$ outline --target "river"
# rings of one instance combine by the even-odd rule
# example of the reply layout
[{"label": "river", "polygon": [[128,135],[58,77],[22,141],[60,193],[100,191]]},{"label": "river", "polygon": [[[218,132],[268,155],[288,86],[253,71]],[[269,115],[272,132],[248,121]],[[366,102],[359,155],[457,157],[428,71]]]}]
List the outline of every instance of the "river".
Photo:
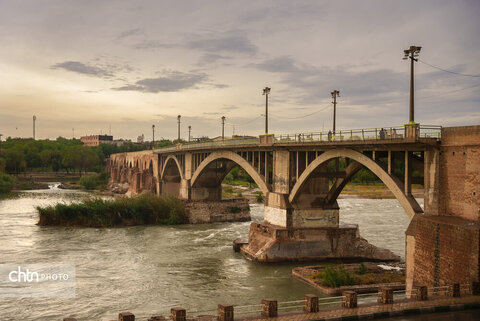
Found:
[{"label": "river", "polygon": [[[74,299],[60,298],[10,298],[0,297],[1,320],[59,320],[67,316],[74,316],[81,320],[112,320],[117,318],[119,312],[130,311],[138,317],[145,317],[157,313],[167,314],[171,306],[180,306],[192,310],[216,310],[217,303],[240,304],[259,304],[262,298],[271,297],[280,301],[299,300],[307,293],[321,294],[311,287],[291,277],[291,270],[296,264],[259,264],[250,262],[232,250],[232,240],[248,235],[250,222],[173,226],[143,226],[99,229],[92,228],[41,227],[36,225],[38,218],[35,207],[63,202],[68,203],[80,200],[89,194],[79,192],[54,189],[22,192],[0,200],[0,263],[28,264],[39,263],[57,263],[74,264],[76,268],[76,294]],[[341,221],[359,224],[361,235],[375,245],[387,248],[404,258],[405,237],[404,232],[408,224],[408,218],[396,200],[382,199],[339,198]],[[251,205],[252,221],[263,221],[263,205]]]}]

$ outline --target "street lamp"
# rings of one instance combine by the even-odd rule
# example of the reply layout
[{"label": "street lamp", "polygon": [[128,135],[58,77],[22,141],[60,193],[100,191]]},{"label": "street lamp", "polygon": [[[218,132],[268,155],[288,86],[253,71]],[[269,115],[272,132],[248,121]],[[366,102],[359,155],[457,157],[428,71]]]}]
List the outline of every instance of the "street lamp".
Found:
[{"label": "street lamp", "polygon": [[152,150],[154,147],[154,143],[155,141],[154,136],[155,130],[155,126],[156,125],[152,124]]},{"label": "street lamp", "polygon": [[268,134],[268,96],[271,90],[271,88],[269,87],[265,87],[263,90],[263,95],[267,96],[266,97],[265,114],[265,134]]},{"label": "street lamp", "polygon": [[418,58],[414,58],[419,56],[419,51],[420,53],[421,47],[419,46],[410,46],[410,48],[405,50],[404,51],[404,56],[403,60],[411,59],[411,63],[410,92],[410,102],[409,119],[409,123],[414,123],[414,62],[418,61]]},{"label": "street lamp", "polygon": [[181,115],[179,115],[177,116],[178,124],[178,145],[180,142],[180,125]]},{"label": "street lamp", "polygon": [[331,92],[332,97],[334,101],[332,102],[334,106],[333,113],[333,135],[335,135],[336,127],[336,98],[337,96],[340,97],[339,92],[340,94],[339,90],[335,90]]},{"label": "street lamp", "polygon": [[188,128],[189,133],[188,136],[188,142],[192,141],[191,140],[191,125],[189,125]]},{"label": "street lamp", "polygon": [[226,117],[224,116],[221,117],[222,123],[222,141],[224,141],[224,133],[225,121]]}]

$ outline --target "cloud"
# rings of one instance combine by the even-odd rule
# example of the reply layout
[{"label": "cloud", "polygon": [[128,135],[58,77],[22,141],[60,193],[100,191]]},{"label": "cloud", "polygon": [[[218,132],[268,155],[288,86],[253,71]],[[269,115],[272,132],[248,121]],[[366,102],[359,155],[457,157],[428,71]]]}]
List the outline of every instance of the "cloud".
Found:
[{"label": "cloud", "polygon": [[287,56],[283,56],[267,60],[261,63],[255,64],[248,64],[247,67],[255,68],[263,71],[274,72],[295,72],[300,70],[295,65],[295,61],[291,57]]},{"label": "cloud", "polygon": [[221,60],[228,60],[233,58],[230,56],[226,56],[214,53],[206,53],[200,58],[197,64],[202,66],[205,65],[215,63]]},{"label": "cloud", "polygon": [[244,31],[232,30],[220,34],[200,35],[190,35],[186,42],[186,48],[201,50],[212,53],[223,52],[247,54],[257,54],[258,49],[249,39]]},{"label": "cloud", "polygon": [[177,92],[186,89],[193,88],[197,85],[209,79],[207,75],[203,73],[185,73],[177,71],[167,71],[163,72],[163,76],[155,78],[146,78],[138,81],[133,84],[130,84],[113,89],[121,91],[137,91],[150,93],[167,92]]},{"label": "cloud", "polygon": [[109,71],[99,67],[85,64],[77,61],[67,61],[56,64],[50,67],[53,69],[62,69],[73,72],[86,75],[93,76],[108,78],[114,75]]},{"label": "cloud", "polygon": [[134,36],[143,35],[144,33],[143,29],[141,28],[134,28],[122,32],[117,36],[115,40],[120,40]]}]

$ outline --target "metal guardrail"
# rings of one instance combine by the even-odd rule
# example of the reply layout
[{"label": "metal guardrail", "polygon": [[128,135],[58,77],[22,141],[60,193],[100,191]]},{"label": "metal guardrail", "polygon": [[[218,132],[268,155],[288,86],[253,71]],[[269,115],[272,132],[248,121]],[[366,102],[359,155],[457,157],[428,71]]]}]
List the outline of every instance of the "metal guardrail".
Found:
[{"label": "metal guardrail", "polygon": [[[405,126],[395,126],[391,127],[339,130],[334,133],[330,131],[326,132],[321,132],[299,133],[274,135],[273,144],[297,143],[320,142],[329,142],[368,141],[385,140],[396,141],[406,139]],[[260,141],[257,137],[248,137],[246,138],[226,139],[222,141],[196,142],[191,142],[171,147],[156,149],[156,151],[163,152],[167,152],[181,150],[199,149],[221,147],[225,147],[243,145],[258,145]],[[431,125],[420,125],[418,134],[419,138],[434,138],[438,140],[441,138],[441,126]]]},{"label": "metal guardrail", "polygon": [[[275,137],[275,143],[291,143],[314,142],[333,142],[356,141],[387,140],[402,140],[406,137],[405,130],[405,126],[392,126],[394,127],[371,128],[361,129],[339,130],[334,133],[330,131],[326,132],[297,133],[291,134],[282,134]],[[421,125],[419,128],[419,137],[424,138],[441,138],[441,126],[427,125]]]},{"label": "metal guardrail", "polygon": [[259,138],[253,137],[249,137],[247,138],[243,138],[227,139],[223,141],[196,142],[189,142],[184,144],[180,144],[176,146],[158,149],[155,150],[157,151],[167,152],[170,151],[183,150],[205,148],[229,146],[248,145],[259,145]]}]

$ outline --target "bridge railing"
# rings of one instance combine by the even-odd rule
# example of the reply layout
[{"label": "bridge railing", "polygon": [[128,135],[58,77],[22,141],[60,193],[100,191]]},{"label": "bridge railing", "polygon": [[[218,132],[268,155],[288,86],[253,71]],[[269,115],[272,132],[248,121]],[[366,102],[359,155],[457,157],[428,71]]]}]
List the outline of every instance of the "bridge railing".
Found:
[{"label": "bridge railing", "polygon": [[[324,132],[297,133],[291,134],[283,134],[275,136],[275,143],[324,142],[364,141],[381,140],[401,140],[405,138],[405,126],[393,126],[395,127],[371,128],[359,129],[343,130],[339,130],[334,133],[332,131]],[[435,138],[440,139],[441,133],[441,126],[425,125],[419,126],[419,137],[424,138]]]},{"label": "bridge railing", "polygon": [[175,146],[159,149],[162,151],[170,151],[190,149],[195,149],[199,148],[201,149],[206,148],[226,146],[250,145],[259,145],[259,138],[255,137],[246,137],[244,138],[240,138],[228,139],[221,141],[194,142],[189,142]]},{"label": "bridge railing", "polygon": [[[405,139],[405,126],[392,126],[394,127],[370,128],[343,130],[339,130],[334,133],[330,131],[319,132],[301,133],[286,134],[274,135],[274,143],[288,143],[321,142],[373,141],[380,140],[388,140],[392,141]],[[180,150],[199,149],[245,145],[258,145],[260,141],[258,137],[245,137],[241,138],[227,139],[222,141],[190,142],[156,150],[166,152]],[[442,127],[433,125],[420,125],[418,135],[421,138],[431,138],[440,139]]]}]

